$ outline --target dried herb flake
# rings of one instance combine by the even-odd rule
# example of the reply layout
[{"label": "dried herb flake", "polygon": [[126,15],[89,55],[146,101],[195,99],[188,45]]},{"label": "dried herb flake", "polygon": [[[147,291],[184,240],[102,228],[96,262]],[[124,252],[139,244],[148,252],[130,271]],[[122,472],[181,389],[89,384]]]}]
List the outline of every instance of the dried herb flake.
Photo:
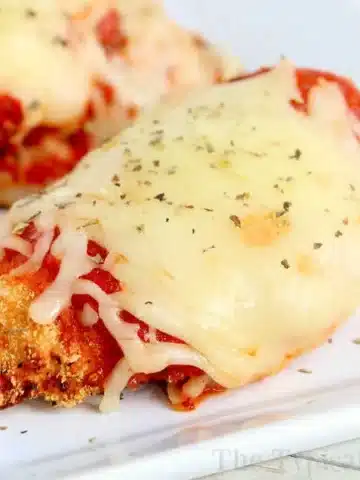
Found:
[{"label": "dried herb flake", "polygon": [[240,218],[236,215],[232,215],[229,217],[232,222],[232,223],[236,226],[234,227],[241,228],[241,222]]},{"label": "dried herb flake", "polygon": [[281,264],[285,269],[289,269],[290,267],[290,265],[287,259],[283,259],[281,262]]},{"label": "dried herb flake", "polygon": [[37,218],[41,215],[41,211],[40,210],[38,211],[29,217],[26,221],[26,223],[30,223],[31,222]]},{"label": "dried herb flake", "polygon": [[206,141],[205,144],[205,146],[207,153],[214,153],[215,150],[212,144],[208,141]]},{"label": "dried herb flake", "polygon": [[312,374],[312,370],[307,369],[303,368],[301,368],[297,370],[299,373],[308,374]]},{"label": "dried herb flake", "polygon": [[98,225],[99,224],[99,220],[91,220],[77,228],[77,230],[81,229],[82,228],[86,228],[90,226]]},{"label": "dried herb flake", "polygon": [[53,44],[61,46],[65,48],[67,47],[69,43],[68,40],[67,40],[59,35],[55,35],[52,40],[52,42]]},{"label": "dried herb flake", "polygon": [[211,245],[211,246],[202,250],[202,253],[205,253],[211,250],[216,248],[215,245]]},{"label": "dried herb flake", "polygon": [[175,166],[173,166],[169,168],[167,172],[168,175],[172,175],[176,173],[176,171],[177,167]]},{"label": "dried herb flake", "polygon": [[37,12],[34,9],[28,8],[25,11],[25,13],[26,17],[30,18],[34,18],[37,16]]},{"label": "dried herb flake", "polygon": [[283,207],[286,212],[288,211],[292,204],[290,203],[292,202],[286,201],[283,203]]},{"label": "dried herb flake", "polygon": [[113,184],[118,185],[120,185],[120,179],[118,175],[116,174],[114,174],[111,180]]},{"label": "dried herb flake", "polygon": [[249,192],[246,192],[236,195],[235,199],[238,200],[243,200],[241,201],[248,200],[250,198],[250,194]]},{"label": "dried herb flake", "polygon": [[163,143],[162,142],[162,137],[158,137],[158,138],[153,139],[149,141],[149,146],[151,146],[158,149],[159,150],[164,150],[165,147]]},{"label": "dried herb flake", "polygon": [[63,202],[65,203],[55,204],[55,207],[59,210],[63,210],[67,208],[69,206],[75,203],[73,202]]},{"label": "dried herb flake", "polygon": [[33,102],[32,100],[28,106],[28,109],[32,111],[33,111],[39,108],[41,104],[39,100],[33,100]]},{"label": "dried herb flake", "polygon": [[299,160],[302,154],[302,151],[298,148],[296,148],[293,155],[290,155],[289,158],[292,159]]},{"label": "dried herb flake", "polygon": [[161,193],[160,193],[155,196],[154,195],[154,199],[159,200],[161,202],[165,200],[165,193],[163,192]]}]

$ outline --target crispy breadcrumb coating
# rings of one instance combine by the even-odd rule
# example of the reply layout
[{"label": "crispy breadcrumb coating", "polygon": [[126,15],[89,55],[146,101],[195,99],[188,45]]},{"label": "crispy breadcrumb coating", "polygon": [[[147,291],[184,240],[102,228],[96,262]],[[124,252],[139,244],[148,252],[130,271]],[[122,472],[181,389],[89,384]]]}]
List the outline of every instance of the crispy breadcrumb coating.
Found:
[{"label": "crispy breadcrumb coating", "polygon": [[0,277],[0,370],[0,408],[11,406],[27,398],[43,398],[57,405],[71,407],[85,399],[89,395],[102,393],[105,379],[121,356],[121,352],[116,342],[108,332],[101,321],[91,328],[83,326],[72,308],[65,310],[56,322],[48,325],[40,325],[32,321],[28,315],[29,306],[38,291],[43,290],[46,272],[41,271],[36,274],[19,278],[7,276]]}]

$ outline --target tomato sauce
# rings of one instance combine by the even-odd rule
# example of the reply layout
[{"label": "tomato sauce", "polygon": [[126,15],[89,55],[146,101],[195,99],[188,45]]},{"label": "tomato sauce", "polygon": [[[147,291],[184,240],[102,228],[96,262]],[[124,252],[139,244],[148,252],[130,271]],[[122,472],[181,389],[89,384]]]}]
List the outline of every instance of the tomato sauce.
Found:
[{"label": "tomato sauce", "polygon": [[[94,145],[94,140],[91,134],[85,131],[85,125],[93,113],[93,107],[89,101],[83,116],[78,120],[78,127],[69,132],[64,126],[51,126],[44,124],[37,125],[26,132],[21,131],[25,127],[23,110],[20,101],[8,95],[0,95],[0,172],[8,173],[13,183],[18,184],[36,185],[42,186],[69,173],[80,160]],[[98,84],[94,87],[100,89],[105,104],[110,105],[114,100],[114,93],[111,87],[104,83]],[[25,162],[22,155],[22,151],[26,151]]]},{"label": "tomato sauce", "polygon": [[[326,71],[304,68],[296,69],[297,84],[302,98],[302,102],[292,101],[293,106],[299,110],[307,112],[307,104],[310,90],[322,80],[336,83],[339,87],[345,98],[350,109],[360,120],[360,91],[351,79]],[[263,67],[255,71],[238,76],[230,81],[233,82],[250,79],[270,71],[272,67]]]},{"label": "tomato sauce", "polygon": [[339,76],[329,72],[303,68],[297,70],[297,78],[298,86],[302,95],[305,109],[305,112],[310,89],[318,83],[320,79],[322,79],[331,82],[337,83],[344,96],[351,111],[360,119],[360,92],[354,83],[349,79],[345,77]]},{"label": "tomato sauce", "polygon": [[[91,329],[96,336],[96,344],[92,343],[92,348],[96,348],[101,351],[101,358],[103,362],[103,382],[118,361],[123,355],[120,347],[107,330],[101,319],[92,327],[86,327],[81,322],[81,313],[85,304],[90,305],[98,314],[98,302],[88,294],[77,294],[72,296],[71,303],[71,308],[63,312],[58,319],[63,343],[71,344],[78,339],[78,343],[82,345],[84,335],[91,336]],[[172,365],[159,372],[151,374],[138,373],[131,378],[128,384],[129,389],[138,389],[141,385],[153,382],[161,384],[172,383],[180,387],[190,378],[204,374],[199,368],[185,365]],[[109,272],[96,266],[87,274],[80,278],[91,281],[97,285],[107,294],[111,294],[121,291],[122,287],[120,282]],[[50,283],[55,279],[59,271],[59,261],[49,252],[45,257],[41,270],[45,275],[41,274],[38,279],[34,279],[34,283],[39,285],[39,293]],[[128,323],[139,325],[138,336],[145,343],[149,343],[149,325],[133,316],[130,312],[123,310],[120,314],[122,320]],[[87,248],[87,252],[90,257],[97,257],[100,263],[104,261],[108,254],[107,249],[90,239]],[[34,224],[30,223],[20,235],[34,245],[39,236]],[[158,342],[165,342],[183,344],[183,341],[159,330],[153,330]],[[5,260],[9,262],[16,260],[16,266],[22,263],[27,259],[23,256],[8,250]],[[55,230],[53,242],[59,234],[59,229]],[[223,388],[215,385],[214,391]],[[99,377],[94,383],[98,386]],[[99,338],[101,338],[101,343],[99,346]],[[88,356],[92,358],[94,354]]]},{"label": "tomato sauce", "polygon": [[112,86],[107,83],[103,81],[97,80],[95,83],[95,87],[98,89],[102,96],[104,101],[105,105],[110,106],[114,103],[115,99],[115,92]]},{"label": "tomato sauce", "polygon": [[19,101],[8,95],[0,95],[0,150],[6,147],[14,134],[23,121],[24,117],[21,105]]},{"label": "tomato sauce", "polygon": [[[30,154],[31,161],[23,166],[23,171],[21,173],[26,184],[44,185],[69,173],[80,160],[92,147],[92,138],[90,134],[85,132],[84,128],[80,128],[69,134],[65,134],[60,128],[41,125],[31,129],[24,139],[23,145]],[[60,147],[61,150],[68,151],[68,154],[62,155],[53,152],[46,145],[47,140],[51,140]]]},{"label": "tomato sauce", "polygon": [[97,38],[100,43],[104,48],[108,55],[118,53],[125,49],[128,43],[128,39],[122,30],[121,25],[121,17],[119,13],[116,9],[110,9],[102,19],[100,19],[96,26],[96,34]]}]

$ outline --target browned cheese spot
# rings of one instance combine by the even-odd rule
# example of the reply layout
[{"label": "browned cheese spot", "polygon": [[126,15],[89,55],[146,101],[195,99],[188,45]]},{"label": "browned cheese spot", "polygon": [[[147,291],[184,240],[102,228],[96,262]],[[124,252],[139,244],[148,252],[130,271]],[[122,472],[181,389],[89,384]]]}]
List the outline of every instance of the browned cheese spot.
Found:
[{"label": "browned cheese spot", "polygon": [[250,214],[245,217],[241,218],[241,227],[240,232],[242,240],[247,246],[255,247],[270,246],[280,237],[287,234],[290,230],[291,225],[289,219],[285,215],[279,217],[276,211],[258,214]]}]

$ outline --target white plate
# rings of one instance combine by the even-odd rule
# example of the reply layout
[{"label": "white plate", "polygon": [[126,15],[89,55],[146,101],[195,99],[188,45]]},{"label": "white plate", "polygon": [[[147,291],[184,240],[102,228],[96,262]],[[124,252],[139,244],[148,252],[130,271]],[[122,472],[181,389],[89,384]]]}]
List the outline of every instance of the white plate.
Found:
[{"label": "white plate", "polygon": [[[103,416],[88,404],[69,411],[55,410],[40,403],[30,403],[1,412],[0,426],[7,426],[8,430],[0,430],[0,478],[23,479],[71,478],[76,479],[155,478],[189,479],[360,436],[360,347],[351,341],[360,336],[360,321],[354,317],[334,337],[333,341],[310,355],[303,357],[279,375],[243,389],[210,399],[195,412],[186,414],[170,411],[157,389],[147,389],[135,394],[126,394],[119,413]],[[169,10],[183,23],[201,31],[214,41],[238,54],[248,68],[276,61],[282,53],[289,56],[299,64],[326,68],[350,75],[360,83],[360,64],[358,59],[360,3],[355,0],[271,0],[168,0]],[[297,368],[312,369],[312,374],[298,373]]]}]

